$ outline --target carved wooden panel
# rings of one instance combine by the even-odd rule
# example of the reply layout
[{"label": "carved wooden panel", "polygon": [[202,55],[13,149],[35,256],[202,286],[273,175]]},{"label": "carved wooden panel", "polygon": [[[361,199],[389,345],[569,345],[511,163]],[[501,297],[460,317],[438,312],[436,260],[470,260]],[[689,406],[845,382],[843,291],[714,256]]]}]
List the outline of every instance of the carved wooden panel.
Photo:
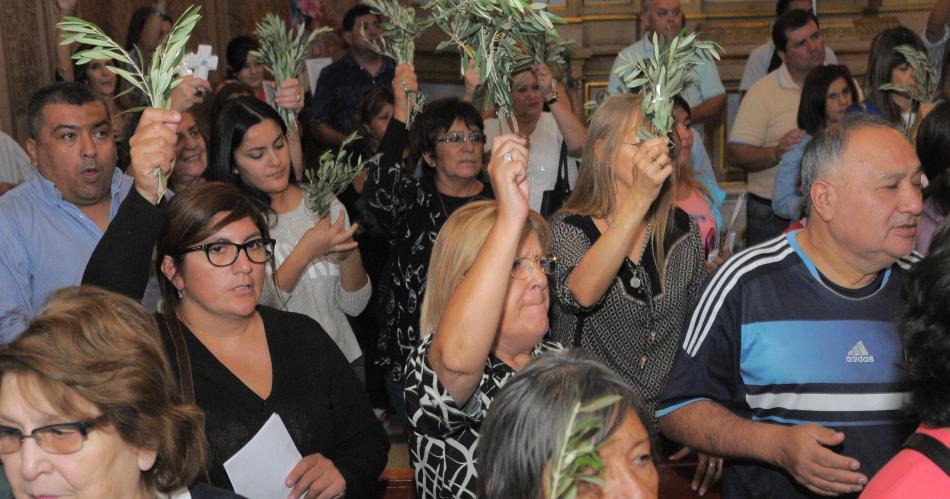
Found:
[{"label": "carved wooden panel", "polygon": [[24,2],[12,0],[0,0],[0,11],[4,11],[4,17],[0,31],[0,50],[3,54],[1,77],[4,81],[4,91],[0,99],[0,110],[3,114],[2,124],[5,132],[9,133],[22,143],[28,134],[26,110],[32,92],[53,79],[53,61],[51,44],[42,42],[51,29],[45,21],[47,17],[47,5],[45,1],[35,2]]}]

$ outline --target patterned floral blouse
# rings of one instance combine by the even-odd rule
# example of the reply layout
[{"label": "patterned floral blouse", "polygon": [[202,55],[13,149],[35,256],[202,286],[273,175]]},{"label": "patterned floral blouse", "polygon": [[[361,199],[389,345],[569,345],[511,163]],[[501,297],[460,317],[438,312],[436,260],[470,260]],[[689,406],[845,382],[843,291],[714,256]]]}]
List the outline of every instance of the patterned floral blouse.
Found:
[{"label": "patterned floral blouse", "polygon": [[[464,406],[459,407],[443,385],[429,364],[429,354],[434,334],[427,337],[414,351],[405,368],[405,395],[410,427],[410,452],[417,492],[420,498],[456,498],[475,499],[477,479],[475,456],[480,427],[495,396],[508,380],[516,374],[515,370],[493,355],[487,359],[480,383]],[[535,346],[532,352],[533,360],[548,351],[562,349],[559,344],[545,341]]]},{"label": "patterned floral blouse", "polygon": [[474,197],[456,197],[440,194],[428,174],[419,179],[404,173],[401,163],[402,152],[408,143],[408,133],[403,122],[392,119],[379,147],[382,157],[377,165],[370,166],[363,192],[369,207],[380,226],[386,230],[391,249],[379,286],[381,324],[378,347],[383,365],[387,366],[394,382],[401,379],[404,363],[418,343],[420,311],[426,283],[428,263],[437,234],[451,213],[468,202],[478,199],[493,199],[494,195],[489,183],[485,182],[483,191]]}]

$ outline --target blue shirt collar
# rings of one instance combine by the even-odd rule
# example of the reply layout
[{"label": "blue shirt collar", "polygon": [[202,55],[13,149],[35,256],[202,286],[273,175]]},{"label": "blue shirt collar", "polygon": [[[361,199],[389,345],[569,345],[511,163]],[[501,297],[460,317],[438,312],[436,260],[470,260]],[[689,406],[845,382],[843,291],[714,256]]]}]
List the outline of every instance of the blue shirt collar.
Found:
[{"label": "blue shirt collar", "polygon": [[[55,205],[64,202],[69,203],[65,201],[61,192],[51,181],[43,176],[37,168],[32,179],[29,181],[41,199],[46,200]],[[110,187],[110,199],[114,202],[121,192],[123,173],[117,166],[114,170],[112,181]]]}]

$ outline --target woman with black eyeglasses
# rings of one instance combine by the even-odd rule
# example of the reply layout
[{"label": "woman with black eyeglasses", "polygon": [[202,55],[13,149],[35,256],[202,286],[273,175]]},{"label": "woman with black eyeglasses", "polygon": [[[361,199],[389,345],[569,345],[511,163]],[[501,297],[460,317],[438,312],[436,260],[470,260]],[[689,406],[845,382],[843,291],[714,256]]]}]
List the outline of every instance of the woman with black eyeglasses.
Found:
[{"label": "woman with black eyeglasses", "polygon": [[132,142],[134,186],[91,258],[83,279],[140,299],[145,288],[152,251],[157,253],[157,270],[164,300],[164,314],[157,317],[168,355],[179,375],[183,397],[194,400],[207,414],[206,430],[210,446],[207,475],[214,486],[232,487],[222,464],[243,447],[273,413],[279,415],[303,458],[286,477],[278,477],[291,497],[363,497],[370,494],[387,459],[388,443],[351,368],[337,347],[312,318],[258,305],[265,283],[265,267],[272,259],[274,241],[270,239],[267,218],[260,206],[232,185],[210,182],[192,187],[167,202],[158,203],[154,168],[170,171],[175,137],[172,129],[181,117],[177,113],[148,109]]},{"label": "woman with black eyeglasses", "polygon": [[[402,372],[407,358],[418,343],[420,336],[419,322],[430,254],[438,232],[449,216],[458,208],[474,200],[494,198],[491,187],[481,174],[483,165],[483,121],[476,108],[455,98],[433,101],[414,119],[411,131],[407,131],[408,110],[407,91],[419,91],[412,65],[398,65],[392,85],[395,97],[394,112],[378,149],[382,156],[380,163],[371,166],[365,182],[363,195],[381,227],[387,230],[391,247],[384,276],[391,276],[380,284],[380,356],[386,370],[385,381],[394,413],[405,423],[405,409],[402,391]],[[402,152],[411,141],[411,156],[421,161],[421,179],[406,175],[401,166]]]}]

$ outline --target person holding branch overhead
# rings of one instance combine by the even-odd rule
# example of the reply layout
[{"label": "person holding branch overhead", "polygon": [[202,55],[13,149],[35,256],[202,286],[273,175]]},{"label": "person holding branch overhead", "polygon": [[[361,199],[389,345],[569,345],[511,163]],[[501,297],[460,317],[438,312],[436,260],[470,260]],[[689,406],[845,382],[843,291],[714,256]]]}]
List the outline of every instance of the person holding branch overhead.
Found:
[{"label": "person holding branch overhead", "polygon": [[528,153],[524,139],[513,134],[497,138],[488,168],[498,201],[476,201],[459,208],[443,226],[433,248],[420,325],[426,336],[410,357],[406,369],[405,392],[410,425],[410,449],[419,497],[474,498],[477,480],[475,453],[481,424],[495,395],[514,374],[546,351],[560,346],[542,340],[548,328],[548,299],[547,274],[554,269],[554,261],[546,252],[550,237],[545,221],[529,208]]},{"label": "person holding branch overhead", "polygon": [[[631,94],[609,97],[596,112],[590,127],[575,190],[562,210],[552,218],[553,250],[559,261],[553,288],[556,298],[552,339],[585,349],[629,382],[651,413],[669,376],[682,328],[706,275],[703,246],[697,228],[688,215],[674,205],[678,184],[666,136],[643,140],[637,136],[651,126],[641,110],[642,96]],[[702,475],[715,481],[720,460],[709,461],[701,457]]]}]

